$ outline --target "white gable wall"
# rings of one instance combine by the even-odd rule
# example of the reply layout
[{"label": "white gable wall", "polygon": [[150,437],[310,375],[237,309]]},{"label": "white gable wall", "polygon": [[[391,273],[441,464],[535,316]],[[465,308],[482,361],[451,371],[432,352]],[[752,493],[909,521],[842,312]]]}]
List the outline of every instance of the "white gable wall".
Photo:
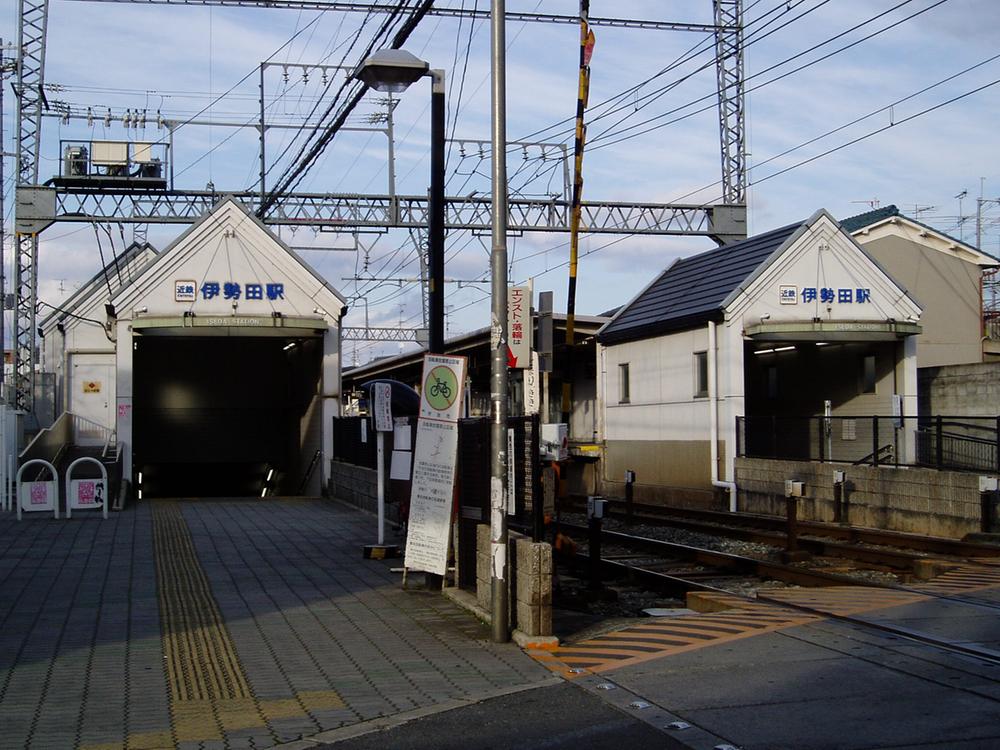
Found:
[{"label": "white gable wall", "polygon": [[[889,320],[918,321],[921,308],[825,214],[820,214],[806,230],[794,236],[759,274],[729,297],[723,320],[716,327],[716,358],[718,373],[718,478],[732,479],[736,447],[736,418],[746,413],[744,353],[748,330],[763,324],[810,324],[815,318],[843,331],[843,337],[865,339],[866,328],[881,327]],[[696,353],[708,349],[708,324],[643,340],[612,344],[601,349],[603,385],[602,394],[606,447],[604,473],[606,483],[619,484],[627,468],[637,472],[637,496],[652,499],[665,496],[659,490],[668,488],[670,502],[704,502],[713,494],[711,464],[711,405],[707,396],[696,395]],[[874,343],[898,362],[879,385],[879,401],[864,405],[868,413],[888,413],[889,390],[904,395],[904,414],[916,415],[916,363],[912,341]],[[620,403],[620,364],[629,363],[630,403]],[[795,304],[781,304],[781,287],[795,287]],[[821,302],[819,289],[834,289],[834,302]],[[816,288],[817,300],[804,300],[803,290]]]}]

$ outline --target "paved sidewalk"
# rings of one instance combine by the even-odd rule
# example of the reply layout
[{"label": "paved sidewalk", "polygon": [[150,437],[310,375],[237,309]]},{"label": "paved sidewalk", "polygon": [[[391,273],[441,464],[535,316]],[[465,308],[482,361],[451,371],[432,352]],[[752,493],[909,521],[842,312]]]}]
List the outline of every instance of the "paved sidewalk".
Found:
[{"label": "paved sidewalk", "polygon": [[483,699],[554,680],[550,672],[511,644],[492,644],[486,627],[437,593],[401,589],[400,576],[389,571],[398,561],[362,560],[361,545],[373,541],[374,520],[338,504],[319,500],[148,501],[109,518],[74,516],[73,520],[0,515],[0,748],[184,748],[262,748],[381,717]]}]

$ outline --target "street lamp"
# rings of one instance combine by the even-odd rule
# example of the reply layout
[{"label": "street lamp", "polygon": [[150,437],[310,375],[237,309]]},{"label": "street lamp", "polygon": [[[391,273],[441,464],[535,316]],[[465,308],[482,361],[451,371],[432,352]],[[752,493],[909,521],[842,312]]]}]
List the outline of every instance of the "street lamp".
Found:
[{"label": "street lamp", "polygon": [[423,76],[432,77],[431,114],[431,180],[428,219],[428,322],[429,330],[428,353],[444,354],[444,238],[445,209],[444,194],[445,170],[445,75],[443,70],[430,68],[428,63],[401,49],[386,49],[375,52],[361,63],[352,74],[354,78],[379,91],[400,93]]}]

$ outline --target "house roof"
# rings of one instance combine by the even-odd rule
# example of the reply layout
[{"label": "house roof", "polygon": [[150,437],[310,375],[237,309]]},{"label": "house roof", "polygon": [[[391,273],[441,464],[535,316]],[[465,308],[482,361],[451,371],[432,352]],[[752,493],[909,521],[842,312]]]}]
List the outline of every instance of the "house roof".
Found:
[{"label": "house roof", "polygon": [[598,334],[598,340],[603,344],[639,339],[721,318],[725,302],[735,290],[744,285],[768,259],[810,220],[789,225],[728,245],[675,261],[635,298],[621,308],[617,314]]},{"label": "house roof", "polygon": [[904,220],[949,241],[962,246],[972,252],[983,256],[985,265],[989,265],[989,261],[1000,262],[998,258],[977,248],[973,245],[945,233],[920,221],[906,215],[901,212],[896,205],[893,204],[843,219],[839,223],[844,230],[852,234],[890,219],[896,218]]}]

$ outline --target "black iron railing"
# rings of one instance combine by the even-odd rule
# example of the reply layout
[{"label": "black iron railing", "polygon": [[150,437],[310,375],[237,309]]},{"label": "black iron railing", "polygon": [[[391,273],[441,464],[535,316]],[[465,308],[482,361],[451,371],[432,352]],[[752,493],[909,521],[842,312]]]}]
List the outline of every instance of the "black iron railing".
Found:
[{"label": "black iron railing", "polygon": [[741,457],[847,463],[867,465],[918,466],[961,471],[1000,471],[1000,417],[961,417],[941,416],[919,417],[867,416],[840,417],[768,415],[737,417],[737,455]]}]

